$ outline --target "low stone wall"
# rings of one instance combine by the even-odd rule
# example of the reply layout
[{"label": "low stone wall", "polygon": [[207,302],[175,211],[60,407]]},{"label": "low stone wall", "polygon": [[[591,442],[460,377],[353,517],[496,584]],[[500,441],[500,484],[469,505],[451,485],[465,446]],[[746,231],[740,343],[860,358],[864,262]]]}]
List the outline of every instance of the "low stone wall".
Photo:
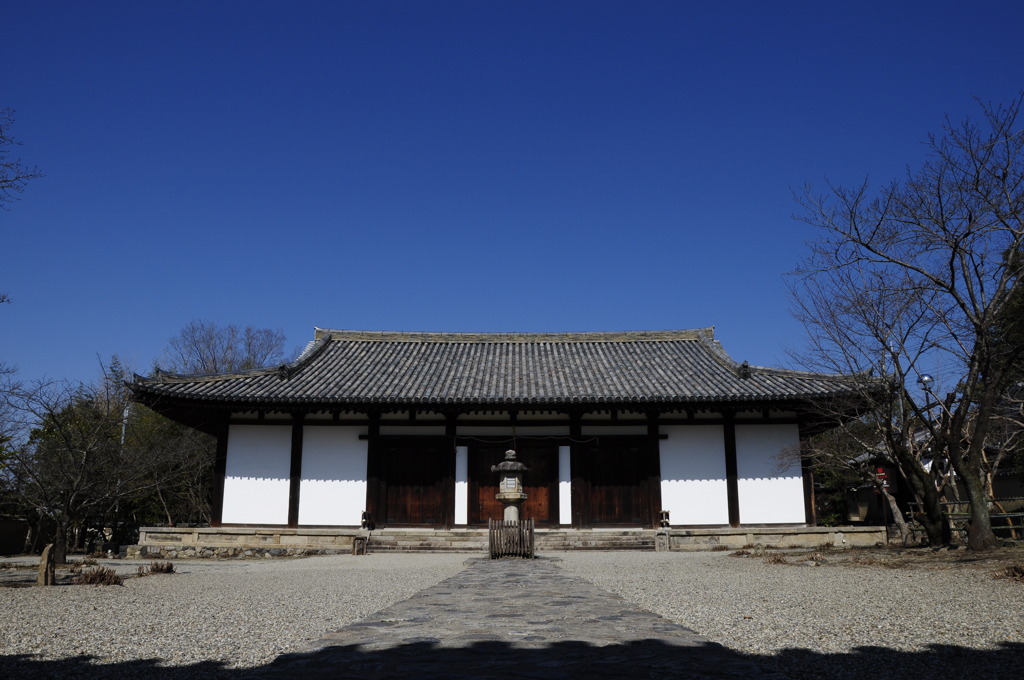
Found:
[{"label": "low stone wall", "polygon": [[228,559],[287,557],[332,554],[345,554],[350,553],[352,549],[278,548],[248,548],[204,546],[190,546],[168,547],[135,545],[127,547],[125,558],[176,559],[203,558]]},{"label": "low stone wall", "polygon": [[346,553],[351,553],[355,537],[366,537],[367,531],[356,528],[314,529],[252,527],[212,527],[190,528],[166,527],[142,527],[138,544],[127,548],[127,557],[182,558],[257,558]]},{"label": "low stone wall", "polygon": [[737,549],[755,547],[794,548],[834,548],[869,547],[887,543],[886,527],[877,526],[807,527],[781,527],[682,529],[661,529],[656,536],[656,551],[686,550]]},{"label": "low stone wall", "polygon": [[[355,539],[368,537],[369,531],[357,528],[310,529],[296,528],[248,527],[189,528],[145,527],[140,530],[139,544],[127,548],[127,556],[164,559],[205,558],[261,558],[346,553],[352,553]],[[775,548],[868,547],[886,543],[886,527],[843,526],[839,527],[770,526],[766,527],[667,528],[658,530],[653,539],[656,551],[735,549],[756,547]],[[486,550],[486,534],[480,530],[384,530],[373,534],[370,551],[395,550],[435,550],[465,548],[471,550]],[[650,532],[639,532],[648,534],[646,545],[619,545],[618,534],[635,532],[560,529],[553,532],[538,532],[538,550],[542,543],[548,550],[597,549],[650,549]]]}]

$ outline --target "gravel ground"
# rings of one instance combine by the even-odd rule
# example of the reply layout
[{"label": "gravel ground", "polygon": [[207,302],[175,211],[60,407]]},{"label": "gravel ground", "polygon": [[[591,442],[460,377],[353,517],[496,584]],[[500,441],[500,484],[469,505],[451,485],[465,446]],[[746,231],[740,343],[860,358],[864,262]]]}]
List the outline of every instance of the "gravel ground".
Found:
[{"label": "gravel ground", "polygon": [[818,553],[819,560],[808,560],[809,553],[785,555],[786,563],[772,563],[763,555],[736,557],[724,552],[682,553],[562,553],[563,568],[685,626],[726,647],[757,657],[763,664],[797,678],[1021,678],[1020,665],[1024,659],[1024,582],[993,578],[994,572],[1008,564],[1024,564],[1024,551],[1017,549],[980,560],[968,553],[936,555],[930,551]]},{"label": "gravel ground", "polygon": [[[461,571],[468,556],[463,554],[397,555],[378,554],[363,557],[339,556],[240,561],[191,560],[174,562],[177,574],[126,579],[123,587],[75,586],[44,588],[0,588],[0,655],[37,655],[43,659],[58,659],[82,655],[93,657],[93,663],[107,664],[129,660],[160,659],[163,665],[187,665],[209,660],[231,668],[258,666],[394,603]],[[139,562],[100,561],[100,565],[113,567],[123,575],[135,574]],[[53,675],[67,678],[67,668],[54,664]],[[0,656],[0,677],[16,677],[5,673],[4,659]],[[203,673],[195,669],[188,677],[202,678]]]},{"label": "gravel ground", "polygon": [[[977,562],[966,553],[938,559],[927,551],[904,553],[827,553],[815,563],[802,555],[787,555],[785,564],[770,563],[763,555],[735,557],[723,552],[681,553],[618,553],[578,552],[553,554],[567,570],[795,678],[1018,677],[1024,652],[1024,582],[993,579],[996,566],[1024,563],[1024,550]],[[223,669],[259,666],[459,572],[470,554],[378,554],[365,557],[338,556],[254,561],[176,561],[178,574],[126,579],[124,587],[0,588],[0,677],[14,677],[16,673],[66,678],[94,676],[95,664],[119,663],[119,675],[192,679],[223,676]],[[90,657],[91,661],[41,663],[28,666],[14,655],[32,655],[38,661]],[[134,574],[138,563],[100,561],[124,574]],[[27,578],[24,570],[4,569],[0,581]],[[168,674],[172,668],[185,666],[188,674]]]}]

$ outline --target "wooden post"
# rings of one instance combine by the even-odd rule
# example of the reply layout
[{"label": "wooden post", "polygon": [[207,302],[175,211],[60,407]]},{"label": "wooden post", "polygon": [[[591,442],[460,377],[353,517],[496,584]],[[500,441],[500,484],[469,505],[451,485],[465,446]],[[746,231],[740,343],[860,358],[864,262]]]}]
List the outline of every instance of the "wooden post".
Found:
[{"label": "wooden post", "polygon": [[734,414],[731,410],[723,413],[724,423],[723,427],[724,433],[725,463],[729,525],[734,528],[739,527],[741,522],[739,506],[738,475],[737,449]]},{"label": "wooden post", "polygon": [[304,413],[298,412],[293,414],[290,451],[289,493],[288,514],[287,520],[288,526],[293,528],[298,526],[300,502],[303,438],[304,431],[303,427]]},{"label": "wooden post", "polygon": [[227,454],[230,427],[226,416],[223,421],[217,426],[216,435],[217,440],[214,467],[214,483],[211,513],[211,526],[219,528],[222,524],[224,491],[225,487]]},{"label": "wooden post", "polygon": [[660,442],[661,438],[658,420],[660,415],[658,412],[649,412],[647,416],[647,440],[645,444],[645,457],[649,460],[646,466],[646,474],[643,482],[647,487],[647,494],[649,499],[648,518],[649,526],[654,527],[662,526],[660,522],[662,509],[661,488],[661,469]]}]

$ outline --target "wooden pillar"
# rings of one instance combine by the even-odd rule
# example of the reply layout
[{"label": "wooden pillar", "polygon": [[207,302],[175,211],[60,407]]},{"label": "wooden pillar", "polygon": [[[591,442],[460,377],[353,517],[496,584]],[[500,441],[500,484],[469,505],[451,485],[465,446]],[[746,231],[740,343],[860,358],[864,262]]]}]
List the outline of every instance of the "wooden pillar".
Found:
[{"label": "wooden pillar", "polygon": [[370,413],[367,434],[367,487],[366,510],[372,524],[381,525],[386,518],[385,513],[383,493],[383,477],[380,447],[380,413]]},{"label": "wooden pillar", "polygon": [[729,523],[731,527],[739,527],[741,519],[739,505],[738,476],[737,447],[736,443],[735,416],[734,412],[730,410],[723,412],[724,443]]},{"label": "wooden pillar", "polygon": [[302,466],[303,430],[304,413],[294,413],[292,423],[289,494],[288,515],[288,527],[298,527],[300,497]]},{"label": "wooden pillar", "polygon": [[802,417],[798,425],[800,448],[801,453],[800,458],[804,496],[805,520],[808,526],[816,526],[816,504],[814,488],[814,476],[813,469],[809,461],[803,454],[808,437]]},{"label": "wooden pillar", "polygon": [[646,479],[647,491],[649,498],[649,527],[656,528],[660,526],[660,513],[662,509],[661,488],[660,457],[660,442],[659,413],[650,411],[647,415],[647,455],[649,460],[647,465],[648,475]]},{"label": "wooden pillar", "polygon": [[589,465],[586,465],[585,454],[585,446],[581,443],[582,435],[582,421],[580,412],[570,413],[570,466],[571,476],[570,481],[572,526],[577,529],[582,528],[588,523],[589,518],[585,516],[585,510],[587,506],[587,499],[585,489],[585,470],[589,470]]},{"label": "wooden pillar", "polygon": [[223,508],[229,429],[227,417],[223,422],[217,426],[215,434],[216,440],[216,450],[214,462],[214,480],[211,513],[211,526],[218,527],[222,525]]},{"label": "wooden pillar", "polygon": [[441,497],[444,504],[443,520],[446,530],[455,527],[455,506],[456,462],[457,454],[456,449],[457,415],[449,412],[446,416],[445,432],[446,440],[445,452],[446,456],[444,477],[442,483],[443,487]]}]

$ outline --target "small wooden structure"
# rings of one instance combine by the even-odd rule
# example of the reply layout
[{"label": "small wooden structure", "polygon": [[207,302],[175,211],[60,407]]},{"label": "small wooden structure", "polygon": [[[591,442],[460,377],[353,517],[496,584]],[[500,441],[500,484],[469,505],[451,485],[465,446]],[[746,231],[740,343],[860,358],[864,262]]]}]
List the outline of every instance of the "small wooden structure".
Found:
[{"label": "small wooden structure", "polygon": [[518,521],[488,519],[489,553],[491,559],[509,557],[534,558],[535,552],[534,520],[532,518]]}]

